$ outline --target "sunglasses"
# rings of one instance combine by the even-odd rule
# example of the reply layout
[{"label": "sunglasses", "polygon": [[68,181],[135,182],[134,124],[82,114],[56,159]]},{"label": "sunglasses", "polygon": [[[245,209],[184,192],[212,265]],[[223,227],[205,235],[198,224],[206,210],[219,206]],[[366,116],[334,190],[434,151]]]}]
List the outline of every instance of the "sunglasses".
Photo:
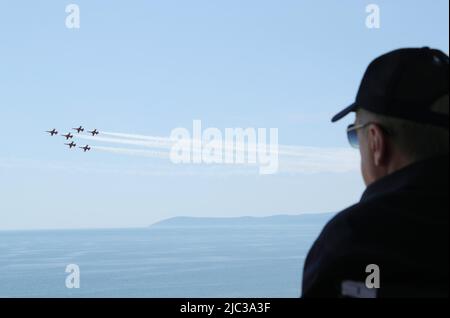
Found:
[{"label": "sunglasses", "polygon": [[368,122],[368,123],[356,125],[357,124],[352,124],[347,127],[347,137],[350,145],[354,148],[358,149],[359,147],[359,143],[357,131],[360,129],[366,128],[368,126],[372,124],[379,126],[382,131],[387,135],[391,135],[391,134],[388,130],[381,126],[377,123],[372,122]]},{"label": "sunglasses", "polygon": [[364,124],[359,124],[361,125],[352,124],[347,127],[347,135],[348,141],[351,146],[352,147],[358,149],[359,147],[359,143],[357,131],[366,127],[370,124],[368,123]]}]

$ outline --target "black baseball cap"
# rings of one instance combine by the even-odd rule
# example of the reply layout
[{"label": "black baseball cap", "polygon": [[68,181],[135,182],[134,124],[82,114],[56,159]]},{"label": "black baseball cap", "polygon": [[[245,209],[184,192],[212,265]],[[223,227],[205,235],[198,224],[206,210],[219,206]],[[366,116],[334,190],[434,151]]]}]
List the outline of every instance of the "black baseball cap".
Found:
[{"label": "black baseball cap", "polygon": [[449,87],[449,56],[438,49],[423,48],[408,48],[396,50],[383,55],[374,60],[368,67],[361,82],[355,103],[347,107],[332,118],[332,122],[336,122],[348,114],[361,108],[377,114],[408,120],[420,123],[449,128],[448,110],[445,114],[436,110],[432,106],[440,100],[448,103]]}]

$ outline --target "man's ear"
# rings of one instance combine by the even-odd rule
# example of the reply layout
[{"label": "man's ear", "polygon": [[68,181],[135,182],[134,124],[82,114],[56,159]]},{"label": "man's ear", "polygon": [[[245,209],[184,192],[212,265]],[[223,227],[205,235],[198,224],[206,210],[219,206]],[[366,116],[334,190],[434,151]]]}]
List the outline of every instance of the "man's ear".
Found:
[{"label": "man's ear", "polygon": [[388,156],[388,147],[386,137],[381,129],[376,125],[370,125],[368,128],[368,137],[369,147],[371,151],[373,158],[373,162],[376,167],[384,166],[387,160]]}]

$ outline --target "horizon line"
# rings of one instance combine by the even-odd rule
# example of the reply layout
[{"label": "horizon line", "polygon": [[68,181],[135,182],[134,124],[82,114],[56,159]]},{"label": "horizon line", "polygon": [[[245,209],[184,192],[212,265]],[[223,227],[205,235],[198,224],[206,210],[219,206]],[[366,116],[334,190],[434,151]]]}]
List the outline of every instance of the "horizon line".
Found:
[{"label": "horizon line", "polygon": [[5,232],[34,232],[67,231],[91,231],[98,230],[102,231],[111,230],[142,230],[151,228],[153,226],[162,222],[176,218],[206,219],[229,219],[250,218],[261,219],[279,216],[292,216],[313,215],[332,214],[336,212],[304,212],[302,213],[297,213],[293,214],[287,213],[277,214],[262,216],[253,216],[249,215],[237,216],[190,216],[182,215],[178,216],[170,217],[156,221],[148,225],[142,226],[116,227],[79,227],[67,228],[63,227],[59,228],[30,228],[4,229],[0,228],[0,233]]}]

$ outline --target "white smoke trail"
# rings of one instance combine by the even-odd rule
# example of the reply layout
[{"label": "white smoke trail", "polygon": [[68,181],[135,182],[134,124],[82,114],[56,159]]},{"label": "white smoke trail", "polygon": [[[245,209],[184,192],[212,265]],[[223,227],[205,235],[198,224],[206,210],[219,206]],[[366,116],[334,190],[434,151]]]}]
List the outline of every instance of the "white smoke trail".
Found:
[{"label": "white smoke trail", "polygon": [[[182,141],[171,139],[167,137],[146,136],[142,135],[116,133],[108,132],[102,132],[102,135],[110,136],[114,138],[96,137],[85,135],[78,135],[77,138],[101,142],[113,143],[169,150],[176,144],[188,146],[192,145],[193,139]],[[315,160],[348,160],[353,163],[357,162],[358,158],[357,154],[354,150],[345,148],[327,148],[285,145],[279,145],[277,152],[279,156],[300,157],[304,160],[308,159]],[[221,149],[224,155],[228,153],[237,153],[244,152],[259,151],[258,145],[247,144],[231,144],[216,142],[208,142],[209,146]],[[265,152],[268,153],[271,151],[269,144]]]},{"label": "white smoke trail", "polygon": [[161,143],[148,141],[131,140],[127,139],[115,138],[96,137],[87,135],[77,135],[77,138],[87,140],[100,142],[111,143],[139,146],[153,148],[168,149],[171,147],[168,145],[162,145]]},{"label": "white smoke trail", "polygon": [[[280,163],[280,172],[283,173],[308,173],[306,174],[325,172],[347,172],[355,170],[355,166],[350,163],[344,164],[341,162],[331,161],[304,160],[306,161],[297,162],[290,160],[282,160]],[[90,148],[94,151],[99,151],[117,154],[162,159],[170,159],[169,153],[155,151],[112,147],[93,146]],[[243,167],[253,168],[257,167],[257,164],[243,163],[235,166],[238,172],[243,173],[246,171],[240,170]]]},{"label": "white smoke trail", "polygon": [[[359,166],[359,160],[357,152],[353,150],[345,148],[328,148],[282,145],[278,149],[280,168],[280,172],[295,173],[340,172],[356,171]],[[143,147],[149,150],[131,148],[101,147],[97,146],[91,147],[95,150],[126,155],[140,156],[165,159],[170,159],[170,152],[173,146],[178,143],[178,145],[185,143],[185,145],[192,153],[201,152],[201,148],[192,152],[192,139],[183,141],[183,142],[166,137],[149,136],[106,132],[101,132],[101,136],[92,136],[84,134],[77,135],[77,138],[97,142]],[[257,145],[249,145],[220,143],[208,143],[208,145],[221,150],[223,156],[230,154],[234,155],[243,152],[258,151]],[[253,166],[245,163],[238,166]],[[153,151],[149,149],[156,149],[162,151]]]},{"label": "white smoke trail", "polygon": [[103,135],[127,139],[131,139],[146,140],[151,141],[164,143],[169,142],[173,142],[177,140],[175,140],[165,137],[154,136],[150,136],[135,134],[126,134],[122,133],[106,132],[102,131],[101,134]]},{"label": "white smoke trail", "polygon": [[[154,137],[146,139],[140,138],[140,140],[136,139],[125,139],[122,137],[127,135],[125,134],[119,134],[122,136],[119,138],[113,138],[97,137],[86,135],[78,135],[78,138],[88,140],[100,142],[112,143],[130,145],[161,149],[171,150],[173,146],[177,144],[189,147],[192,145],[193,140],[188,140],[180,141],[169,139],[171,138]],[[239,153],[249,151],[253,151],[258,152],[258,146],[248,146],[248,149],[244,146],[240,147],[233,147],[233,145],[225,145],[216,142],[212,142],[207,144],[210,146],[221,149],[224,154],[231,153]],[[202,151],[200,149],[196,151]]]},{"label": "white smoke trail", "polygon": [[91,149],[95,151],[99,151],[112,153],[119,154],[148,157],[154,158],[165,159],[169,159],[169,154],[164,152],[160,152],[147,150],[132,149],[124,148],[109,147],[97,146],[91,146]]}]

